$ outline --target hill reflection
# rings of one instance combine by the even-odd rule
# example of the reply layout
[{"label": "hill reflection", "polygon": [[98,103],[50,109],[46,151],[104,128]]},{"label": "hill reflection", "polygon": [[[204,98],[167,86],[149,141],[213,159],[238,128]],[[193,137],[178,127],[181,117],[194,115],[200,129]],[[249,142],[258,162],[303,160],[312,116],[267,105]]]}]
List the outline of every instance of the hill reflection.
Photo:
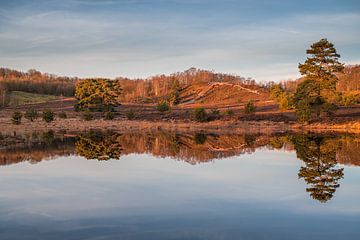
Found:
[{"label": "hill reflection", "polygon": [[50,131],[43,133],[35,133],[27,135],[0,135],[0,165],[7,165],[27,161],[34,163],[55,158],[59,156],[79,155],[89,159],[103,160],[118,159],[125,155],[132,154],[150,154],[157,157],[170,157],[177,160],[181,160],[193,165],[244,154],[250,154],[260,148],[273,149],[284,151],[295,151],[298,158],[306,162],[311,161],[315,158],[330,158],[337,163],[360,166],[360,136],[354,135],[324,134],[300,134],[290,133],[265,135],[261,134],[215,134],[202,132],[194,133],[183,133],[159,131],[155,132],[137,132],[125,133],[110,131],[101,132],[94,131],[73,134],[55,133]]},{"label": "hill reflection", "polygon": [[168,157],[186,162],[193,165],[212,161],[216,159],[222,159],[243,154],[250,154],[258,149],[263,148],[271,150],[275,149],[283,151],[295,152],[298,159],[303,161],[303,165],[299,170],[298,177],[306,182],[307,186],[306,190],[311,197],[321,202],[326,202],[331,199],[339,185],[339,180],[344,177],[344,169],[337,164],[360,166],[360,136],[354,135],[324,134],[297,134],[247,134],[243,135],[231,134],[214,134],[202,132],[194,133],[183,133],[159,131],[155,132],[139,132],[123,133],[111,131],[103,132],[93,131],[74,134],[55,133],[51,131],[43,133],[35,133],[28,135],[0,135],[0,165],[8,165],[26,161],[34,163],[55,158],[61,156],[79,155],[87,159],[103,160],[118,159],[125,155],[132,154],[150,154],[157,157]]}]

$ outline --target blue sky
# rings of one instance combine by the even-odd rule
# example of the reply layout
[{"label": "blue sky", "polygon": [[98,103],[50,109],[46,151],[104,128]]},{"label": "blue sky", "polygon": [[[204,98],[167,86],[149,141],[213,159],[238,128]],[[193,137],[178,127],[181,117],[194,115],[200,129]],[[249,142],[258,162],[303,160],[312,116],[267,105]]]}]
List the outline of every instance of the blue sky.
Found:
[{"label": "blue sky", "polygon": [[0,1],[0,66],[24,70],[32,68],[60,75],[87,77],[101,76],[106,77],[126,76],[131,77],[146,77],[156,74],[180,71],[193,67],[237,74],[246,77],[252,77],[260,81],[280,80],[298,77],[297,65],[305,59],[305,50],[313,42],[325,37],[334,43],[346,64],[360,63],[360,1],[354,0],[281,1],[277,0],[134,0],[105,0],[101,1],[79,0],[54,1],[50,0],[16,1]]}]

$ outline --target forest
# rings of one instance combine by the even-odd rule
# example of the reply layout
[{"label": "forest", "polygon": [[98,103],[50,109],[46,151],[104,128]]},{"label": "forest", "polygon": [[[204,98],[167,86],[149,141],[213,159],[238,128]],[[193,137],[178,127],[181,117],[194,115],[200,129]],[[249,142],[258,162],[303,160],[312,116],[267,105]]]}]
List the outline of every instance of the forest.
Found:
[{"label": "forest", "polygon": [[75,85],[78,79],[79,78],[62,77],[54,75],[55,74],[42,73],[36,70],[31,69],[26,72],[23,72],[6,68],[0,68],[0,93],[1,105],[5,105],[8,100],[9,94],[13,91],[20,91],[24,92],[41,94],[50,95],[71,97],[74,96],[75,89]]}]

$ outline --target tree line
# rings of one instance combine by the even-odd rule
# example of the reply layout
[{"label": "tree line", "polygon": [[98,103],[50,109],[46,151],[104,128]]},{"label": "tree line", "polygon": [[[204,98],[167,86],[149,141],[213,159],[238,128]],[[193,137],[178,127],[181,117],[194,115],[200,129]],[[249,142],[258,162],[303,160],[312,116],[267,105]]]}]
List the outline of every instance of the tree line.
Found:
[{"label": "tree line", "polygon": [[75,84],[78,78],[74,78],[59,76],[53,74],[43,73],[33,69],[23,72],[6,68],[0,68],[0,86],[3,86],[0,88],[1,94],[5,91],[9,92],[14,91],[22,91],[32,93],[52,95],[61,96],[59,95],[68,96],[74,96]]}]

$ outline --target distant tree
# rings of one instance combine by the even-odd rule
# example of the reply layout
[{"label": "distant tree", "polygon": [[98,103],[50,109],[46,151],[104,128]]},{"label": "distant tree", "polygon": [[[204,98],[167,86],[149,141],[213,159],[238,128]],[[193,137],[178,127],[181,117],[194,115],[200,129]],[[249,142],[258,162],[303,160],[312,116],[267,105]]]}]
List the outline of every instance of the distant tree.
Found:
[{"label": "distant tree", "polygon": [[58,117],[62,119],[66,119],[67,117],[67,116],[66,112],[63,111],[59,113],[58,116]]},{"label": "distant tree", "polygon": [[214,115],[220,115],[220,110],[216,109],[212,109],[211,113]]},{"label": "distant tree", "polygon": [[82,116],[85,121],[90,121],[94,119],[93,113],[88,109],[87,109],[83,112]]},{"label": "distant tree", "polygon": [[204,122],[208,120],[208,117],[206,112],[204,108],[196,108],[194,111],[194,117],[195,121],[200,122]]},{"label": "distant tree", "polygon": [[194,137],[195,143],[199,145],[201,145],[205,143],[207,138],[207,135],[203,133],[196,133]]},{"label": "distant tree", "polygon": [[171,105],[176,105],[180,103],[180,85],[178,80],[176,79],[173,81],[172,90],[169,96],[169,101]]},{"label": "distant tree", "polygon": [[8,92],[7,88],[5,84],[0,82],[0,107],[5,107],[7,104],[9,99],[8,98]]},{"label": "distant tree", "polygon": [[87,109],[92,110],[109,111],[115,106],[120,105],[120,96],[122,89],[120,85],[120,81],[116,80],[102,79],[89,79],[80,81],[76,85],[75,96],[78,101],[75,107],[78,110],[83,110]]},{"label": "distant tree", "polygon": [[253,146],[256,141],[256,135],[252,134],[245,134],[244,139],[245,143],[247,147],[253,147]]},{"label": "distant tree", "polygon": [[278,103],[281,110],[287,110],[293,108],[293,98],[292,94],[286,91],[281,85],[282,84],[273,84],[270,88],[270,97]]},{"label": "distant tree", "polygon": [[49,109],[48,109],[44,111],[43,110],[42,116],[43,120],[47,123],[51,123],[50,122],[54,121],[55,117],[55,115],[53,111]]},{"label": "distant tree", "polygon": [[111,111],[107,111],[104,115],[104,119],[106,120],[110,120],[114,119],[114,113]]},{"label": "distant tree", "polygon": [[273,84],[270,88],[270,97],[275,100],[281,96],[285,91],[281,85],[282,84]]},{"label": "distant tree", "polygon": [[18,111],[14,111],[16,112],[13,112],[11,120],[13,124],[17,125],[21,124],[21,120],[23,116],[21,112]]},{"label": "distant tree", "polygon": [[246,114],[250,114],[255,112],[256,111],[256,107],[252,101],[249,101],[245,106],[244,111]]},{"label": "distant tree", "polygon": [[232,109],[228,109],[224,112],[229,116],[233,116],[234,115],[234,111]]},{"label": "distant tree", "polygon": [[157,110],[161,112],[165,112],[170,110],[170,107],[167,102],[163,101],[159,103],[158,104],[156,107]]},{"label": "distant tree", "polygon": [[339,101],[338,101],[340,105],[346,106],[350,106],[356,104],[360,101],[360,96],[359,94],[349,93],[341,93],[339,96]]},{"label": "distant tree", "polygon": [[[336,73],[342,72],[344,68],[344,65],[338,61],[340,56],[335,49],[333,44],[327,41],[327,39],[321,39],[321,40],[311,45],[307,52],[310,56],[303,64],[299,64],[299,71],[304,77],[305,81],[298,86],[294,99],[297,112],[299,112],[298,116],[302,116],[298,119],[304,122],[304,115],[306,120],[310,120],[311,113],[315,113],[319,117],[322,112],[328,113],[332,108],[328,106],[331,105],[335,95],[336,88],[336,84],[338,80]],[[306,94],[310,94],[312,96],[306,96]]]},{"label": "distant tree", "polygon": [[26,111],[25,116],[25,118],[32,122],[33,121],[38,118],[38,113],[34,108],[30,108],[30,109]]},{"label": "distant tree", "polygon": [[136,115],[135,116],[135,111],[132,109],[130,109],[130,110],[126,112],[126,116],[128,120],[132,120],[135,119]]}]

